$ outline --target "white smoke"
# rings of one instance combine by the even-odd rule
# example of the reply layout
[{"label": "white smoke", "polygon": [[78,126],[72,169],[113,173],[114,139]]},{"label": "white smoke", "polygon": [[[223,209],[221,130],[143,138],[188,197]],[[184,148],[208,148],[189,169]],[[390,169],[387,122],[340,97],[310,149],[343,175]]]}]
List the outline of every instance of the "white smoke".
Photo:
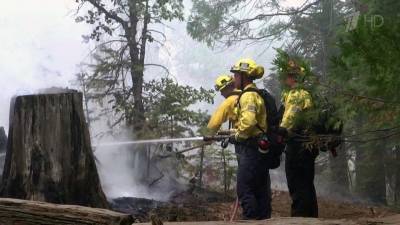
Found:
[{"label": "white smoke", "polygon": [[153,196],[149,193],[147,188],[140,185],[135,179],[135,175],[139,172],[144,172],[138,168],[133,165],[139,164],[138,160],[132,160],[132,152],[128,149],[124,149],[124,147],[112,147],[109,146],[105,147],[98,147],[95,152],[98,162],[98,170],[101,177],[102,184],[103,188],[106,193],[107,197],[111,199],[121,197],[137,197],[152,198],[156,198],[159,196]]},{"label": "white smoke", "polygon": [[[90,27],[86,24],[76,24],[73,15],[78,5],[73,0],[42,0],[39,5],[36,0],[25,0],[22,7],[20,1],[4,1],[0,18],[0,25],[2,29],[0,37],[1,48],[0,55],[0,77],[2,81],[2,91],[0,98],[2,105],[0,112],[0,126],[8,127],[9,105],[12,96],[36,93],[38,89],[53,87],[66,87],[71,86],[70,81],[74,79],[74,74],[81,71],[77,65],[89,60],[88,53],[91,46],[83,42],[81,36],[90,32]],[[265,64],[271,60],[264,57],[257,58],[257,52],[253,49],[244,50],[239,47],[234,51],[230,50],[221,53],[215,53],[203,45],[191,40],[186,33],[185,24],[170,23],[177,29],[169,29],[165,30],[167,37],[166,46],[170,54],[154,51],[147,51],[147,60],[167,66],[171,71],[171,75],[183,84],[189,84],[198,87],[212,88],[214,79],[218,74],[227,72],[234,61],[241,57],[248,56],[255,57],[261,64]],[[154,187],[150,188],[138,179],[147,168],[143,168],[144,164],[138,154],[131,154],[134,149],[105,147],[96,149],[95,153],[98,159],[101,179],[105,190],[109,198],[125,196],[143,197],[164,200],[170,196],[173,192],[181,189],[180,180],[176,181],[176,171],[173,167],[174,160],[169,159],[158,163],[159,168],[151,167],[151,179],[157,178],[158,170],[162,170],[164,177]],[[98,132],[110,129],[105,126],[99,126],[91,129],[93,138]],[[164,73],[157,73],[149,69],[146,74],[153,74],[157,77]],[[199,55],[192,55],[188,53],[201,51]],[[214,109],[222,99],[218,98],[218,102],[212,107]],[[186,63],[184,59],[189,59],[190,64]],[[118,141],[113,138],[107,141]],[[201,104],[202,108],[210,108]],[[210,70],[205,70],[206,65]]]},{"label": "white smoke", "polygon": [[22,6],[20,1],[6,1],[2,2],[2,12],[0,15],[0,24],[1,30],[0,41],[1,45],[0,58],[0,77],[2,82],[0,100],[2,104],[0,111],[0,126],[8,127],[8,123],[9,105],[11,97],[15,95],[24,95],[33,93],[38,89],[53,86],[67,87],[77,70],[76,65],[80,63],[88,53],[88,45],[82,42],[81,35],[87,32],[88,27],[82,24],[76,24],[71,13],[76,7],[75,1],[65,0],[41,0],[39,5],[36,0],[25,0]]}]

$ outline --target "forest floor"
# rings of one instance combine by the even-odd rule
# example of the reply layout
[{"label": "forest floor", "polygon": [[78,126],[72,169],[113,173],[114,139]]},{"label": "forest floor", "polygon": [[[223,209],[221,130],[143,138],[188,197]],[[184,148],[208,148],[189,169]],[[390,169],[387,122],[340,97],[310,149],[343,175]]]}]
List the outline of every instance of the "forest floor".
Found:
[{"label": "forest floor", "polygon": [[[186,222],[167,222],[163,224],[168,225],[400,225],[400,216],[398,215],[381,218],[374,218],[352,219],[354,220],[346,219],[338,219],[304,218],[291,218],[287,217],[279,218],[272,218],[268,220],[258,221],[240,221],[230,222],[218,221]],[[141,223],[137,225],[149,225],[149,223]]]},{"label": "forest floor", "polygon": [[[225,221],[229,220],[230,214],[235,201],[232,198],[225,200],[217,193],[201,193],[193,194],[185,193],[173,198],[170,202],[166,203],[143,199],[129,198],[122,198],[114,201],[113,206],[115,210],[132,214],[136,218],[138,222],[147,222],[150,214],[156,215],[163,221],[177,222],[186,221]],[[348,202],[334,200],[320,197],[319,200],[319,214],[320,218],[327,219],[356,221],[361,219],[376,218],[382,218],[398,214],[398,212],[385,207],[371,206],[360,203],[357,204]],[[277,191],[273,191],[273,200],[272,204],[273,212],[273,218],[290,217],[290,198],[287,192]],[[240,219],[240,208],[237,215]],[[336,224],[345,224],[340,222]]]}]

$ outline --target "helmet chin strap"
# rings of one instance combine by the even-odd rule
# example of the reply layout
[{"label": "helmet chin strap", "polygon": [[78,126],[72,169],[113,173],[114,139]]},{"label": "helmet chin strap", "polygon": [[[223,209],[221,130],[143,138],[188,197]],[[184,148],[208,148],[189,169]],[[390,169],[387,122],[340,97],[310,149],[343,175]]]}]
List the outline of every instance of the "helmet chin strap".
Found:
[{"label": "helmet chin strap", "polygon": [[241,84],[241,90],[243,91],[244,90],[243,77],[243,73],[240,73],[240,78],[241,82],[240,86]]}]

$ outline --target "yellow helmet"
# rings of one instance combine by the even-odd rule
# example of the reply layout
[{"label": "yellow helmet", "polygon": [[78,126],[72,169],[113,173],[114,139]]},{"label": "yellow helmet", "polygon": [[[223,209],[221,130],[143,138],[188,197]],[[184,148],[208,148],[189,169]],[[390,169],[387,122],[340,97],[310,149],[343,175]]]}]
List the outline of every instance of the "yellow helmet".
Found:
[{"label": "yellow helmet", "polygon": [[230,71],[233,72],[240,72],[252,79],[254,79],[253,80],[262,78],[264,74],[264,67],[257,65],[255,61],[251,59],[247,58],[245,59],[241,59],[234,64],[236,65],[233,65]]},{"label": "yellow helmet", "polygon": [[216,91],[220,91],[225,88],[230,84],[233,83],[234,80],[232,76],[227,75],[223,74],[224,75],[221,75],[216,79],[215,84],[215,89]]}]

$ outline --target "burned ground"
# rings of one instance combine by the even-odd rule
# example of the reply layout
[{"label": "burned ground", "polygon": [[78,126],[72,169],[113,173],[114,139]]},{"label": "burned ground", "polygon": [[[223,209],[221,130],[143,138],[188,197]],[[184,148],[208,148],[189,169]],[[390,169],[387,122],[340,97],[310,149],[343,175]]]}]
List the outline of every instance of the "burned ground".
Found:
[{"label": "burned ground", "polygon": [[[204,192],[191,194],[187,193],[183,193],[169,202],[160,202],[151,200],[134,198],[122,198],[116,199],[111,203],[114,210],[132,214],[138,222],[147,222],[151,214],[155,214],[163,221],[175,222],[188,221],[224,221],[228,220],[232,208],[234,204],[234,199],[230,198],[224,201],[223,195],[216,196],[217,193],[208,193]],[[333,200],[326,198],[319,198],[319,204],[320,218],[329,219],[340,219],[357,220],[361,218],[380,218],[396,214],[395,211],[385,207],[368,205],[361,203],[355,203]],[[272,204],[273,208],[273,217],[290,217],[290,198],[287,192],[278,191],[274,191]],[[240,216],[240,209],[237,215]]]}]

